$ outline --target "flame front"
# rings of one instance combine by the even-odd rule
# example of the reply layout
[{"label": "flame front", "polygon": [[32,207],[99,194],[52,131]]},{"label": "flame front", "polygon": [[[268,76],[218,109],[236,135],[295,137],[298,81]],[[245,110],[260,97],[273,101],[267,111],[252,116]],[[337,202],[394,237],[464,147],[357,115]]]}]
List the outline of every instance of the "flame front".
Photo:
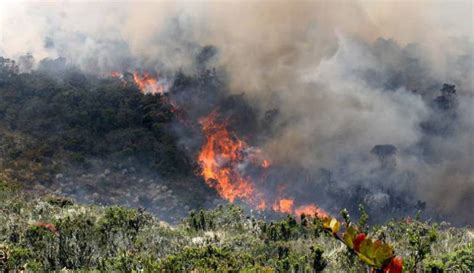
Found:
[{"label": "flame front", "polygon": [[[293,198],[278,198],[265,196],[260,190],[263,185],[257,185],[250,175],[245,175],[244,170],[247,165],[259,166],[264,172],[261,181],[264,181],[265,173],[271,166],[270,161],[262,156],[262,150],[250,146],[233,132],[227,129],[227,123],[218,120],[218,112],[215,111],[200,120],[205,141],[198,156],[198,161],[201,166],[201,174],[208,185],[216,190],[221,197],[232,202],[239,198],[259,210],[271,209],[276,212],[298,215],[304,214],[319,217],[328,217],[327,213],[312,204],[296,207]],[[143,94],[164,94],[169,90],[165,80],[160,80],[145,72],[141,74],[136,71],[132,73],[123,73],[113,70],[108,76],[119,79],[124,86],[128,85],[127,80],[131,80],[130,75],[134,76],[133,81]],[[181,109],[168,97],[162,97],[163,101],[171,106],[171,110],[181,122],[187,123],[186,113]],[[278,192],[282,192],[285,188],[280,188]]]},{"label": "flame front", "polygon": [[111,73],[110,71],[110,76],[116,78],[122,79],[123,78],[123,74],[120,72],[116,71],[112,71]]},{"label": "flame front", "polygon": [[273,210],[278,212],[290,214],[293,213],[293,209],[294,201],[293,199],[288,199],[284,198],[286,199],[281,199],[276,201],[272,207]]},{"label": "flame front", "polygon": [[206,138],[206,142],[202,148],[198,158],[202,168],[202,175],[210,187],[214,187],[222,197],[234,203],[236,198],[240,198],[246,200],[251,200],[254,194],[254,188],[251,181],[242,176],[238,170],[239,165],[243,160],[243,151],[247,148],[247,144],[229,133],[224,124],[216,122],[217,113],[213,112],[207,117],[200,121]]},{"label": "flame front", "polygon": [[328,213],[321,209],[317,207],[317,206],[313,204],[308,204],[310,205],[305,205],[297,207],[294,211],[293,213],[296,215],[300,215],[303,214],[308,215],[315,216],[319,218],[325,218],[329,217]]},{"label": "flame front", "polygon": [[132,73],[127,72],[123,73],[117,71],[113,71],[108,75],[114,78],[120,79],[120,80],[125,87],[129,78],[128,75],[133,75],[133,81],[140,90],[141,93],[154,95],[161,94],[168,92],[168,84],[166,79],[162,79],[153,76],[149,73],[145,72],[141,74],[136,71]]},{"label": "flame front", "polygon": [[263,168],[267,168],[270,167],[270,162],[268,160],[264,159],[261,164],[261,165]]},{"label": "flame front", "polygon": [[138,72],[134,72],[133,74],[133,78],[135,82],[135,83],[139,88],[143,94],[150,94],[154,95],[159,94],[164,94],[167,90],[167,85],[162,82],[161,82],[156,78],[145,72],[142,76]]},{"label": "flame front", "polygon": [[218,113],[214,111],[206,117],[200,120],[205,141],[198,156],[198,160],[201,166],[201,174],[206,182],[209,186],[215,188],[220,196],[232,202],[237,199],[241,199],[259,210],[263,210],[268,208],[267,204],[273,204],[270,208],[277,212],[298,215],[303,214],[323,218],[329,216],[326,212],[313,204],[299,206],[295,206],[294,199],[288,198],[278,198],[266,197],[259,189],[263,186],[257,184],[249,175],[245,175],[244,171],[245,167],[248,162],[258,165],[264,170],[270,167],[269,159],[260,159],[260,164],[255,158],[255,151],[259,157],[260,150],[249,146],[246,142],[238,138],[236,134],[227,129],[227,123],[218,120]]}]

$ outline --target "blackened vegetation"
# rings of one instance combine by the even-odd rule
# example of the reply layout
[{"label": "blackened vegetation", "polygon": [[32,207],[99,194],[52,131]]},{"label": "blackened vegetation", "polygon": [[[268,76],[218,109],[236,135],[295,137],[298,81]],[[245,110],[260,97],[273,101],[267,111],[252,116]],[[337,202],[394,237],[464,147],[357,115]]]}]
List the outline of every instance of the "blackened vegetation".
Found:
[{"label": "blackened vegetation", "polygon": [[428,120],[427,120],[419,125],[424,133],[424,137],[419,145],[424,157],[427,162],[438,162],[442,159],[437,152],[436,138],[447,139],[454,134],[455,134],[459,127],[458,114],[458,108],[459,104],[456,89],[454,85],[444,84],[440,90],[440,95],[433,99],[433,101],[429,104],[432,110],[432,114]]},{"label": "blackened vegetation", "polygon": [[456,90],[454,85],[444,84],[440,91],[441,94],[434,99],[430,105],[435,115],[429,120],[421,124],[422,129],[429,135],[448,136],[453,133],[455,129],[457,114],[457,110],[458,104]]},{"label": "blackened vegetation", "polygon": [[397,148],[395,146],[391,145],[375,145],[371,151],[372,154],[376,155],[379,161],[382,168],[392,168],[396,166],[396,159],[395,157],[397,152]]}]

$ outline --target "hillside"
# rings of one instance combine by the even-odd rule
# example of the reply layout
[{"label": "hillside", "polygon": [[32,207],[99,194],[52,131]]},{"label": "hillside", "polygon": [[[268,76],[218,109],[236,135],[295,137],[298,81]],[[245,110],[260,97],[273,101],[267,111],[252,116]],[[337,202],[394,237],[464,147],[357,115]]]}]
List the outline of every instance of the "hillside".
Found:
[{"label": "hillside", "polygon": [[[186,214],[190,207],[203,206],[217,198],[195,173],[196,165],[189,154],[184,152],[176,131],[179,127],[172,105],[163,96],[143,95],[134,83],[123,85],[120,80],[109,76],[99,78],[94,75],[86,75],[72,65],[67,65],[64,59],[44,60],[37,71],[30,73],[18,73],[18,67],[12,60],[0,58],[0,167],[4,175],[24,185],[26,189],[38,192],[54,192],[73,197],[82,202],[104,204],[121,204],[134,207],[147,207],[150,211],[165,213],[161,209],[166,208],[164,219],[172,221]],[[197,195],[186,191],[191,184]],[[191,86],[201,79],[197,78],[186,84]]]},{"label": "hillside", "polygon": [[[392,190],[384,206],[372,194],[373,186],[342,186],[335,182],[331,171],[325,169],[309,170],[295,165],[270,162],[258,145],[279,131],[278,109],[258,110],[242,95],[230,94],[222,71],[204,69],[194,74],[176,73],[168,78],[166,85],[150,75],[126,72],[98,77],[84,73],[63,59],[43,60],[36,71],[20,73],[14,61],[2,58],[0,77],[0,157],[1,175],[0,264],[5,270],[49,271],[53,270],[147,272],[361,272],[371,267],[386,272],[400,272],[395,269],[386,269],[399,258],[406,272],[469,272],[474,267],[472,229],[451,226],[438,215],[422,201],[410,199]],[[375,145],[370,152],[378,162],[371,179],[413,179],[411,173],[397,170],[397,148],[392,145]],[[445,84],[433,102],[434,106],[452,115],[457,103],[455,86]],[[433,117],[420,127],[450,131]],[[326,210],[308,202],[319,198],[324,201]],[[297,183],[299,188],[280,183],[281,177]],[[202,54],[207,53],[213,47],[202,47]],[[352,223],[348,213],[354,216]]]},{"label": "hillside", "polygon": [[182,272],[313,273],[317,272],[412,273],[474,272],[474,33],[472,23],[474,2],[469,0],[405,1],[247,0],[111,1],[0,1],[0,272]]}]

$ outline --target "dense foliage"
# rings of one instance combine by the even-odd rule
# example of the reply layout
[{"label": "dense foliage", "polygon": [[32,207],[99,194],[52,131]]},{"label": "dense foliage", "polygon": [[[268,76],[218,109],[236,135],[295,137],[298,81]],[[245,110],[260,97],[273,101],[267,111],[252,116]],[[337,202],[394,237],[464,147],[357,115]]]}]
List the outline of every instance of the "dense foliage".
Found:
[{"label": "dense foliage", "polygon": [[[85,158],[94,157],[113,159],[127,159],[159,171],[161,175],[185,174],[193,171],[183,153],[179,153],[177,146],[177,139],[169,128],[174,115],[171,105],[161,96],[142,95],[134,84],[124,84],[119,80],[111,78],[101,79],[94,76],[86,75],[73,67],[66,66],[64,59],[46,60],[40,63],[39,69],[30,73],[19,73],[13,61],[2,58],[0,64],[0,153],[5,161],[4,168],[18,169],[19,165],[35,173],[30,176],[25,173],[16,173],[24,180],[47,180],[65,164],[80,164],[85,162]],[[60,66],[60,72],[53,70]]]},{"label": "dense foliage", "polygon": [[[347,246],[344,242],[334,239],[333,231],[337,229],[335,224],[304,216],[296,218],[290,216],[276,221],[265,221],[257,215],[246,216],[242,209],[232,205],[219,207],[213,210],[193,212],[177,226],[171,226],[158,220],[145,211],[120,207],[104,207],[79,205],[66,198],[55,196],[38,198],[24,192],[17,185],[1,181],[0,189],[0,268],[10,270],[49,271],[63,269],[71,269],[80,271],[131,272],[239,272],[360,272],[367,269],[367,264],[360,259],[354,249],[362,249],[362,241],[358,242],[360,248]],[[405,272],[449,272],[453,271],[468,272],[474,269],[472,231],[465,229],[453,228],[446,224],[433,224],[415,219],[406,219],[402,221],[393,221],[381,226],[368,227],[367,236],[391,245],[395,254],[403,257]]]}]

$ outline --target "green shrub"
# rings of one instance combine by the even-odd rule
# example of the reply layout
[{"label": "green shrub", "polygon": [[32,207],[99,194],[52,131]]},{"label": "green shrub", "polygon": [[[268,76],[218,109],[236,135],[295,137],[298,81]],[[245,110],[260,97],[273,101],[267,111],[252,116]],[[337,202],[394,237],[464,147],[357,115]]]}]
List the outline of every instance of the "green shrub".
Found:
[{"label": "green shrub", "polygon": [[19,246],[14,246],[10,248],[10,254],[8,260],[8,267],[10,270],[17,271],[24,270],[25,266],[28,262],[33,256],[31,249]]}]

